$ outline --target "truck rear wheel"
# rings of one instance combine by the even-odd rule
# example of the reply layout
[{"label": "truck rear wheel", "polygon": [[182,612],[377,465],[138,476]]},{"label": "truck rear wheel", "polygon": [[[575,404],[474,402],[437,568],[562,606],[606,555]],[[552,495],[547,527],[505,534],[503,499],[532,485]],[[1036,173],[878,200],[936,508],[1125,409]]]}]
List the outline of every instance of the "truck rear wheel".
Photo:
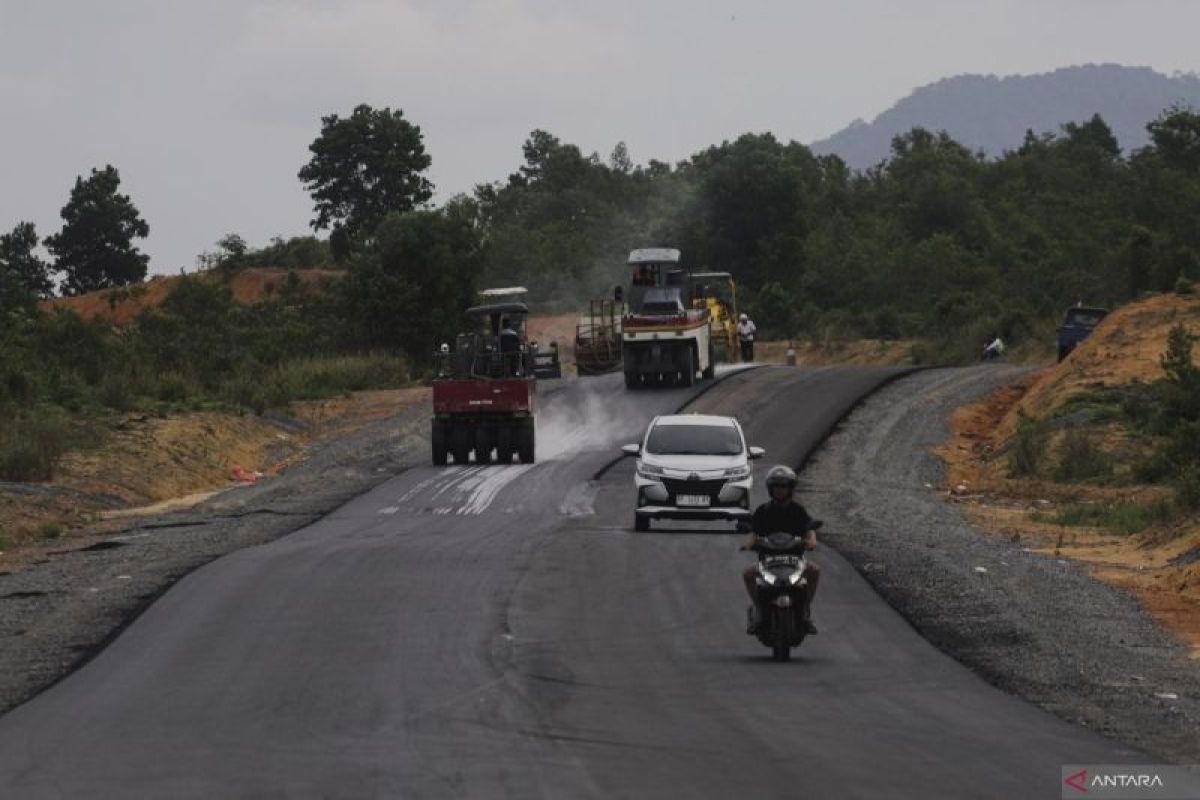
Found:
[{"label": "truck rear wheel", "polygon": [[485,424],[481,424],[476,428],[474,437],[475,457],[477,464],[488,464],[491,460],[491,453],[493,445],[493,439],[491,427]]},{"label": "truck rear wheel", "polygon": [[681,378],[680,385],[686,387],[690,387],[694,384],[695,378],[695,369],[694,352],[690,346],[683,349],[681,356]]},{"label": "truck rear wheel", "polygon": [[514,454],[513,431],[513,427],[507,424],[503,424],[498,427],[496,434],[496,450],[497,462],[500,464],[511,464]]},{"label": "truck rear wheel", "polygon": [[535,426],[533,420],[529,419],[522,424],[519,430],[519,440],[518,445],[519,453],[519,457],[522,463],[527,464],[533,464],[535,461],[536,450],[535,441]]},{"label": "truck rear wheel", "polygon": [[471,447],[470,429],[461,423],[452,427],[450,441],[455,463],[458,465],[464,465],[468,464]]},{"label": "truck rear wheel", "polygon": [[431,434],[432,460],[434,465],[443,466],[447,464],[448,456],[448,448],[446,437],[445,425],[441,420],[433,419],[431,426]]},{"label": "truck rear wheel", "polygon": [[626,366],[624,370],[624,378],[626,388],[631,390],[641,388],[642,377],[635,367]]},{"label": "truck rear wheel", "polygon": [[703,370],[702,377],[705,379],[710,379],[714,378],[716,361],[715,354],[715,347],[711,340],[708,349],[708,366]]}]

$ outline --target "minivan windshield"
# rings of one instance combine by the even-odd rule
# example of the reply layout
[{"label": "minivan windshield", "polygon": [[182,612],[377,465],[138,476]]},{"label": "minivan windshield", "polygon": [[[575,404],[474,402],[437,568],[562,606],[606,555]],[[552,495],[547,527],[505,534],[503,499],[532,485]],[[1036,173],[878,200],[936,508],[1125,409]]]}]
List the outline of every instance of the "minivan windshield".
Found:
[{"label": "minivan windshield", "polygon": [[731,426],[685,425],[657,425],[651,430],[646,443],[646,452],[658,455],[704,455],[725,456],[740,455],[743,451],[743,443],[737,429]]}]

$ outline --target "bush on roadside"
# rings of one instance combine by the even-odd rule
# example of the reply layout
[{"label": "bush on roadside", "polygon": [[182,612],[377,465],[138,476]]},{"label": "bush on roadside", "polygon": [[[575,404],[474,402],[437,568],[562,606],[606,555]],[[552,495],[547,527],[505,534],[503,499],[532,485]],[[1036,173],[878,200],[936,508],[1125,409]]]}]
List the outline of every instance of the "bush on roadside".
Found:
[{"label": "bush on roadside", "polygon": [[1114,470],[1114,459],[1099,447],[1088,432],[1080,428],[1073,428],[1068,430],[1058,449],[1058,463],[1054,472],[1054,480],[1065,483],[1100,479],[1110,477]]},{"label": "bush on roadside", "polygon": [[1018,421],[1013,446],[1008,458],[1009,476],[1014,478],[1035,477],[1040,473],[1045,454],[1047,434],[1044,425],[1023,412],[1019,412]]},{"label": "bush on roadside", "polygon": [[1040,515],[1042,520],[1066,526],[1078,526],[1097,527],[1118,535],[1132,535],[1155,525],[1169,522],[1174,515],[1174,510],[1170,502],[1164,500],[1147,505],[1134,503],[1084,504],[1065,506],[1052,515]]},{"label": "bush on roadside", "polygon": [[0,432],[0,479],[9,481],[26,482],[46,481],[51,479],[62,455],[71,445],[71,431],[66,422],[57,414],[44,412],[18,416],[6,421]]}]

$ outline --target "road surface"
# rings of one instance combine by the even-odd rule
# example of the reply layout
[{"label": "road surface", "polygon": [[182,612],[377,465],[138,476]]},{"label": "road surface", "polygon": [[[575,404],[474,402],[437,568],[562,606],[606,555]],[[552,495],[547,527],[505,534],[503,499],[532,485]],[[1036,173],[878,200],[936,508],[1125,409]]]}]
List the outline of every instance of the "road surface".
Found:
[{"label": "road surface", "polygon": [[[293,536],[224,557],[184,578],[83,669],[0,719],[0,798],[337,797],[885,797],[1057,797],[1060,764],[1147,760],[994,689],[923,640],[828,547],[815,553],[825,572],[815,614],[821,631],[783,665],[743,632],[745,605],[739,570],[749,561],[728,525],[656,523],[651,533],[632,533],[632,460],[621,461],[592,480],[651,418],[684,404],[695,390],[625,393],[612,376],[571,383],[549,400],[540,421],[537,465],[412,468]],[[693,402],[691,410],[739,415],[750,441],[769,450],[758,472],[779,460],[797,464],[848,408],[892,373],[886,370],[764,368],[731,375]]]}]

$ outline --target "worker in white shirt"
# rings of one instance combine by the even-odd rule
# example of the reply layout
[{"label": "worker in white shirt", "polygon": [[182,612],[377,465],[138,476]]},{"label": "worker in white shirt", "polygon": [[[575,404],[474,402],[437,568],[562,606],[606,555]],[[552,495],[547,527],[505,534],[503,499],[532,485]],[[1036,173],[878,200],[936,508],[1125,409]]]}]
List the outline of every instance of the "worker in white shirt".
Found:
[{"label": "worker in white shirt", "polygon": [[739,319],[737,326],[737,332],[740,345],[742,362],[747,363],[754,361],[754,342],[756,330],[756,326],[749,318],[747,314],[741,313]]}]

